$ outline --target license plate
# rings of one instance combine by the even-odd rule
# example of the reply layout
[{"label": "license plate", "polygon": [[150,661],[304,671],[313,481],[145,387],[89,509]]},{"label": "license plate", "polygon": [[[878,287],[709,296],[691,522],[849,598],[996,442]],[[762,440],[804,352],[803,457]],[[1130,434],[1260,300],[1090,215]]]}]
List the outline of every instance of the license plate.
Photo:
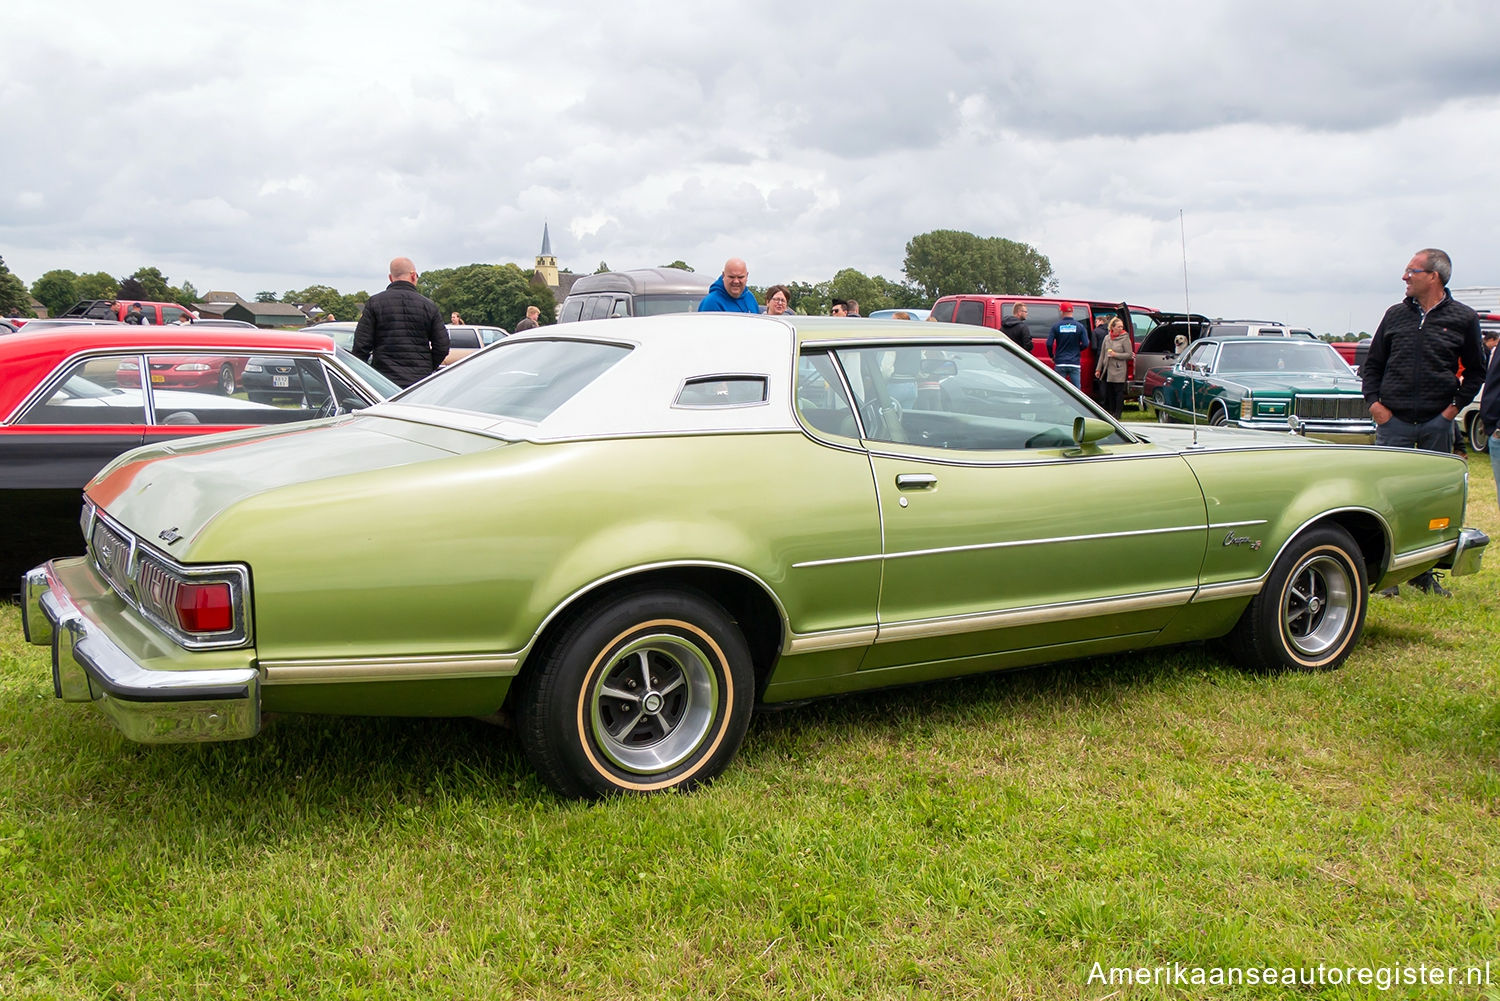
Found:
[{"label": "license plate", "polygon": [[151,374],[151,382],[154,384],[160,384],[165,382],[165,376],[161,374]]},{"label": "license plate", "polygon": [[274,388],[289,388],[289,376],[285,375],[272,375],[272,384]]}]

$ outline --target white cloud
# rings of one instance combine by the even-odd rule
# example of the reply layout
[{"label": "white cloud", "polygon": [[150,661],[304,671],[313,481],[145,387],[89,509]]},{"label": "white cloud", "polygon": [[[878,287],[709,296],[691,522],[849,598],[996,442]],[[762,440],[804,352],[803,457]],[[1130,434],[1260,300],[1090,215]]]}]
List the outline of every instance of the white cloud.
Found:
[{"label": "white cloud", "polygon": [[653,266],[679,257],[707,272],[732,255],[748,259],[755,281],[824,280],[844,266],[898,280],[907,239],[943,227],[1027,241],[1050,257],[1066,292],[1181,308],[1184,228],[1192,307],[1219,315],[1265,315],[1328,330],[1370,328],[1401,289],[1394,276],[1414,248],[1437,244],[1454,254],[1456,284],[1500,284],[1491,177],[1500,145],[1500,62],[1490,55],[1500,8],[1464,0],[1420,7],[1382,0],[1349,9],[1301,3],[1152,0],[1112,10],[1092,4],[771,2],[640,17],[592,0],[549,11],[529,4],[262,3],[222,9],[151,0],[130,9],[133,22],[152,25],[138,44],[122,44],[118,8],[87,0],[68,5],[17,0],[0,11],[0,33],[28,44],[9,47],[0,111],[12,137],[0,214],[0,255],[27,282],[54,267],[125,274],[146,263],[198,286],[253,292],[325,283],[350,291],[382,287],[387,259],[406,252],[427,269],[484,261],[530,263],[546,219],[562,267]]}]

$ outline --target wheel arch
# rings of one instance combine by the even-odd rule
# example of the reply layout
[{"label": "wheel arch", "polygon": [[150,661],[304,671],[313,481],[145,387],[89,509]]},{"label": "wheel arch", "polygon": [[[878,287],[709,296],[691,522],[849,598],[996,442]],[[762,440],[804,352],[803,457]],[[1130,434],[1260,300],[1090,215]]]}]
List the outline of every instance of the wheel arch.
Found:
[{"label": "wheel arch", "polygon": [[1374,512],[1365,508],[1347,508],[1323,513],[1306,521],[1290,534],[1270,563],[1273,567],[1284,550],[1304,534],[1324,525],[1336,525],[1348,532],[1358,546],[1365,566],[1367,583],[1372,584],[1382,576],[1391,551],[1391,533],[1385,521]]},{"label": "wheel arch", "polygon": [[740,568],[718,563],[680,563],[644,566],[625,570],[594,582],[574,592],[550,613],[523,654],[518,676],[527,673],[572,619],[593,607],[626,594],[655,589],[680,589],[696,592],[718,603],[735,620],[750,651],[755,675],[757,700],[763,690],[782,648],[788,620],[784,608],[765,582]]}]

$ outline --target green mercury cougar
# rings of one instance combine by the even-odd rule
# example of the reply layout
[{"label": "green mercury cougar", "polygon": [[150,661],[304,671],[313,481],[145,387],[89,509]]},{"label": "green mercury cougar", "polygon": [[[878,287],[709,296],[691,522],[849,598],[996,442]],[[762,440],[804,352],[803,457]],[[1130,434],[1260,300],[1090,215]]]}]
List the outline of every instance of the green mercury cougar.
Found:
[{"label": "green mercury cougar", "polygon": [[690,788],[721,773],[742,743],[753,706],[1219,637],[1253,669],[1313,670],[1339,667],[1361,635],[1369,593],[1434,567],[1474,572],[1488,538],[1465,527],[1466,465],[1450,456],[1231,429],[1120,425],[997,331],[936,323],[688,314],[571,324],[509,337],[368,410],[332,419],[181,440],[126,452],[88,484],[81,524],[88,556],[51,561],[24,576],[24,626],[30,642],[51,645],[56,696],[98,706],[128,738],[153,743],[251,738],[271,713],[509,717],[540,776],[568,797]]}]

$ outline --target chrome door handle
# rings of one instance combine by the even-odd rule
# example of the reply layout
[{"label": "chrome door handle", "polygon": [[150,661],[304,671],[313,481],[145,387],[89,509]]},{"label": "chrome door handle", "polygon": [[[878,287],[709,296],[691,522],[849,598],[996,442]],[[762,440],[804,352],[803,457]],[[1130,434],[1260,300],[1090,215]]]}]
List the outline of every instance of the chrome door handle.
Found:
[{"label": "chrome door handle", "polygon": [[927,489],[933,487],[937,484],[937,477],[932,474],[917,474],[907,473],[896,476],[896,485],[899,490],[912,490]]}]

